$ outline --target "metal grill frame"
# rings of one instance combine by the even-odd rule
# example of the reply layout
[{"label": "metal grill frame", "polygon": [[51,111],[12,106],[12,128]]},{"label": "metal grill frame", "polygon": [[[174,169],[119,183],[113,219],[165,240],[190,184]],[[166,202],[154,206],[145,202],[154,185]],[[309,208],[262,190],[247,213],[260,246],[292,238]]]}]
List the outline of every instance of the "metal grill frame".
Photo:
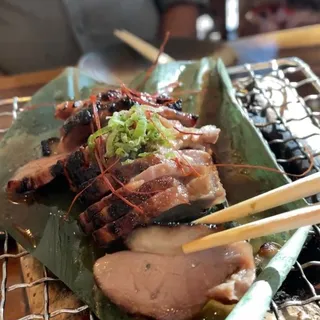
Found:
[{"label": "metal grill frame", "polygon": [[[303,97],[299,97],[299,101],[305,108],[310,118],[315,125],[320,127],[319,121],[316,116],[320,116],[320,104],[318,114],[310,109],[307,104],[311,100],[320,100],[320,80],[312,71],[308,65],[298,58],[286,58],[259,63],[242,65],[228,68],[229,75],[237,82],[252,80],[257,76],[257,72],[268,71],[266,75],[272,75],[279,79],[284,80],[287,86],[292,89],[296,89],[306,84],[312,83],[316,93]],[[0,232],[4,238],[3,254],[0,257],[0,261],[2,261],[2,276],[0,290],[1,295],[0,306],[0,319],[4,320],[4,314],[6,298],[6,293],[18,289],[32,287],[40,284],[44,284],[44,310],[43,314],[30,314],[18,319],[11,320],[22,320],[41,319],[48,320],[62,314],[78,314],[89,308],[86,304],[76,309],[60,309],[49,313],[48,284],[51,281],[60,281],[58,279],[47,277],[47,271],[43,265],[43,277],[31,283],[18,283],[7,287],[7,276],[8,272],[7,267],[8,263],[8,259],[18,259],[29,254],[27,251],[16,254],[8,254],[8,236],[7,232]],[[319,302],[320,298],[315,289],[304,273],[305,269],[311,267],[320,267],[320,261],[310,261],[301,265],[297,260],[294,269],[299,271],[302,277],[305,281],[310,291],[311,298],[303,300],[297,300],[287,301],[277,306],[273,301],[271,304],[271,309],[278,320],[279,318],[279,310],[291,306],[302,306],[314,302]],[[18,113],[23,111],[19,104],[30,101],[32,97],[15,97],[11,99],[0,100],[0,107],[11,105],[12,111],[0,112],[0,117],[12,116],[13,122],[17,117]],[[291,74],[298,71],[303,73],[306,78],[298,82],[290,82],[285,74]],[[308,154],[303,149],[298,139],[292,138],[300,147],[303,154],[298,159],[310,159]],[[320,238],[320,228],[317,226],[313,226],[312,236]],[[285,128],[288,121],[284,122],[277,110],[273,108],[278,117],[277,121],[281,122]],[[278,164],[280,165],[287,161],[292,161],[298,158],[290,159],[277,159]],[[5,133],[9,128],[0,128],[0,133]],[[269,103],[268,107],[272,107],[269,98],[265,96]],[[320,171],[320,167],[314,165],[315,170]],[[90,320],[94,319],[94,315],[90,312]],[[304,119],[290,119],[290,121],[298,121]],[[319,156],[320,152],[313,154],[313,156]],[[241,106],[241,100],[237,99]],[[255,127],[259,130],[259,125]]]},{"label": "metal grill frame", "polygon": [[[228,69],[230,75],[233,79],[233,84],[241,84],[241,82],[254,81],[257,79],[261,80],[266,76],[273,76],[278,79],[284,81],[285,85],[284,89],[288,88],[293,90],[297,90],[301,87],[307,84],[312,84],[315,93],[303,97],[298,94],[298,101],[290,101],[287,103],[300,103],[308,114],[302,118],[293,118],[285,120],[281,116],[276,108],[272,104],[269,97],[264,93],[268,90],[260,90],[267,102],[265,109],[270,107],[277,117],[276,121],[263,124],[263,126],[267,126],[275,124],[281,124],[287,131],[291,133],[286,124],[291,121],[300,121],[309,117],[314,125],[320,128],[319,116],[319,112],[312,111],[308,104],[311,100],[319,101],[319,110],[320,112],[320,80],[312,71],[308,65],[300,59],[294,57],[285,59],[272,60],[268,62],[253,64],[254,65],[247,64],[240,66],[232,67]],[[298,259],[291,272],[299,272],[309,291],[311,297],[307,299],[295,300],[288,300],[277,306],[273,300],[270,307],[277,319],[280,319],[279,310],[292,306],[303,306],[316,301],[319,306],[320,298],[311,282],[307,279],[304,269],[311,267],[320,267],[320,261],[310,261],[301,265]],[[276,143],[285,143],[293,141],[298,145],[303,155],[293,157],[289,159],[279,159],[275,157],[277,162],[280,166],[286,162],[297,160],[307,160],[311,163],[310,157],[315,157],[320,155],[319,150],[309,155],[301,145],[301,139],[307,139],[312,136],[307,136],[303,138],[297,138],[292,135],[292,138],[285,140],[273,140],[268,142],[269,145]],[[296,73],[301,71],[305,78],[298,82],[292,82],[288,79],[287,75]],[[314,224],[312,232],[310,232],[312,236],[320,240],[320,228]],[[247,110],[243,105],[239,93],[236,90],[236,95],[238,103],[246,112]],[[312,168],[320,173],[320,167],[314,163]],[[258,131],[261,125],[252,122]],[[255,94],[253,92],[248,92],[247,95]],[[264,76],[257,75],[260,71]]]},{"label": "metal grill frame", "polygon": [[[47,320],[52,319],[59,315],[64,314],[78,314],[86,310],[90,310],[86,304],[75,309],[70,308],[66,309],[58,309],[53,311],[49,313],[49,305],[48,286],[49,282],[60,282],[60,280],[52,277],[48,277],[46,268],[42,265],[43,273],[43,277],[34,281],[30,283],[19,283],[7,286],[8,263],[8,259],[19,259],[30,254],[26,250],[16,254],[8,254],[8,233],[3,231],[4,239],[3,253],[0,257],[0,261],[2,261],[2,275],[1,284],[0,317],[1,320],[5,320],[4,315],[6,299],[6,293],[15,290],[23,288],[28,288],[36,286],[40,284],[44,284],[43,297],[44,303],[43,310],[43,314],[29,314],[17,319],[9,319],[12,320],[21,320],[42,319]],[[94,320],[93,314],[89,311],[89,316],[90,320]]]}]

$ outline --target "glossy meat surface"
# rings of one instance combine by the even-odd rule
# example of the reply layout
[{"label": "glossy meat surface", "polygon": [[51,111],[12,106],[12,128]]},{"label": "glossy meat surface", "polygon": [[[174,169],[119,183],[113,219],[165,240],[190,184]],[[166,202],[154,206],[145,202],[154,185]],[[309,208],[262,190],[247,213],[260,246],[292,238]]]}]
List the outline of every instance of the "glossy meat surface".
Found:
[{"label": "glossy meat surface", "polygon": [[104,256],[95,262],[94,273],[97,284],[111,300],[132,314],[140,314],[161,320],[181,320],[190,319],[198,313],[210,297],[226,303],[232,303],[237,302],[255,279],[254,264],[251,246],[247,243],[241,242],[186,255],[181,252],[181,244],[208,234],[213,231],[202,226],[184,226],[170,229],[166,227],[151,227],[135,231],[136,233],[129,238],[129,246],[134,251],[124,251]]}]

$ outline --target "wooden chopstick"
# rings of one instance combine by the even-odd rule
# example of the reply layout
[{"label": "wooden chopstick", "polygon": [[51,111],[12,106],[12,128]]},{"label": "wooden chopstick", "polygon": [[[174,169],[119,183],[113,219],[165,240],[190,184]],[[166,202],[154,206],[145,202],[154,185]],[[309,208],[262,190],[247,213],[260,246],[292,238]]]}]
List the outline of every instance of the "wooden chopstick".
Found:
[{"label": "wooden chopstick", "polygon": [[194,221],[194,223],[208,223],[217,224],[238,219],[244,217],[276,207],[306,197],[311,196],[320,192],[320,173],[316,173],[291,183],[272,190],[222,210],[201,218]]},{"label": "wooden chopstick", "polygon": [[[159,53],[159,49],[153,46],[140,38],[129,32],[125,30],[118,30],[114,30],[114,35],[134,49],[147,59],[154,63]],[[237,56],[235,51],[232,47],[226,44],[219,48],[213,53],[212,58],[216,59],[221,58],[226,66],[229,66],[235,63]],[[159,64],[175,61],[172,57],[165,53],[162,53],[159,58]]]},{"label": "wooden chopstick", "polygon": [[[131,33],[125,30],[114,30],[114,35],[121,40],[137,51],[143,56],[149,60],[153,62],[155,61],[158,55],[159,51],[159,50],[145,41]],[[159,63],[166,63],[174,61],[174,59],[167,54],[163,53],[162,53],[159,58]]]},{"label": "wooden chopstick", "polygon": [[212,248],[212,247],[225,245],[239,241],[256,238],[299,228],[305,226],[316,224],[320,222],[320,204],[309,206],[303,208],[291,211],[250,223],[210,235],[188,243],[182,246],[184,253],[190,253]]},{"label": "wooden chopstick", "polygon": [[18,97],[14,98],[2,99],[0,101],[0,106],[2,106],[6,105],[11,104],[16,101],[16,102],[21,103],[28,102],[30,101],[32,97],[27,96],[25,97]]}]

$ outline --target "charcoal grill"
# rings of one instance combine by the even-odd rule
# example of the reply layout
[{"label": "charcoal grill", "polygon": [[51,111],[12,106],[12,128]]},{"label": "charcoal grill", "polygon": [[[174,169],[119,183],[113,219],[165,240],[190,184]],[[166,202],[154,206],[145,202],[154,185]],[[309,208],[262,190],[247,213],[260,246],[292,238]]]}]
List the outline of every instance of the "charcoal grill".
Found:
[{"label": "charcoal grill", "polygon": [[[276,144],[286,147],[287,144],[294,142],[299,152],[289,157],[279,157],[275,156],[279,165],[288,170],[288,164],[296,163],[298,167],[311,161],[310,156],[315,159],[312,170],[314,172],[320,172],[320,163],[317,159],[320,154],[320,142],[318,150],[314,149],[308,152],[305,147],[309,139],[316,136],[320,139],[320,133],[315,133],[304,136],[297,136],[290,131],[290,122],[299,122],[309,119],[315,127],[320,129],[320,82],[307,64],[297,58],[287,58],[266,62],[232,67],[228,69],[229,73],[234,85],[236,97],[239,103],[251,118],[256,128],[263,134],[263,128],[273,125],[280,125],[291,135],[280,139],[268,139],[269,146],[273,151]],[[280,319],[279,314],[281,310],[290,306],[302,306],[320,301],[320,272],[316,273],[320,266],[320,230],[319,226],[313,226],[306,243],[298,259],[288,277],[271,303],[270,307],[276,319]],[[43,310],[42,314],[27,314],[21,318],[9,320],[50,319],[63,314],[69,315],[82,313],[87,310],[91,320],[95,317],[88,311],[88,306],[84,305],[75,309],[69,308],[52,311],[49,307],[48,290],[48,282],[60,280],[47,276],[47,269],[43,266],[43,277],[31,283],[18,283],[7,285],[8,263],[9,259],[18,259],[29,254],[25,251],[14,254],[8,254],[8,246],[9,236],[4,230],[1,234],[3,238],[3,253],[0,257],[2,264],[2,269],[0,311],[0,319],[4,319],[7,294],[11,291],[36,286],[40,284],[44,285]],[[281,80],[285,85],[278,90],[283,93],[286,88],[294,90],[298,93],[296,102],[305,109],[305,116],[298,118],[284,119],[279,109],[275,108],[268,94],[269,89],[259,88],[259,84],[266,76]],[[0,100],[0,117],[12,117],[14,122],[18,113],[23,111],[22,104],[30,100],[30,97],[15,97],[11,99]],[[250,109],[245,105],[244,101],[260,90],[266,102],[263,107],[257,105]],[[272,121],[261,123],[255,123],[251,113],[265,111],[271,109],[275,115]],[[255,84],[254,90],[243,90],[250,82]],[[307,200],[313,203],[320,201],[320,197],[314,197]],[[9,128],[0,128],[1,135]]]}]

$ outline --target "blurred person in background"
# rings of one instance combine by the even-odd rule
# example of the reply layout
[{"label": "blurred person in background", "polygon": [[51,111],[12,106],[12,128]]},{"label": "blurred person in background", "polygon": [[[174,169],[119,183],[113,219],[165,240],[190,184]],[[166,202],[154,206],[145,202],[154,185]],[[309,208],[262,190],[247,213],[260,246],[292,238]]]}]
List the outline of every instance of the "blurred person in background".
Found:
[{"label": "blurred person in background", "polygon": [[239,36],[246,36],[259,33],[270,32],[286,29],[295,28],[320,23],[320,0],[277,0],[240,0],[240,21]]},{"label": "blurred person in background", "polygon": [[120,42],[113,35],[114,29],[125,29],[144,39],[150,40],[163,35],[169,29],[172,37],[196,37],[196,20],[199,15],[200,10],[208,5],[208,0],[59,0],[0,0],[0,73],[9,74],[33,71],[76,64],[80,56],[86,52],[103,50]]}]

